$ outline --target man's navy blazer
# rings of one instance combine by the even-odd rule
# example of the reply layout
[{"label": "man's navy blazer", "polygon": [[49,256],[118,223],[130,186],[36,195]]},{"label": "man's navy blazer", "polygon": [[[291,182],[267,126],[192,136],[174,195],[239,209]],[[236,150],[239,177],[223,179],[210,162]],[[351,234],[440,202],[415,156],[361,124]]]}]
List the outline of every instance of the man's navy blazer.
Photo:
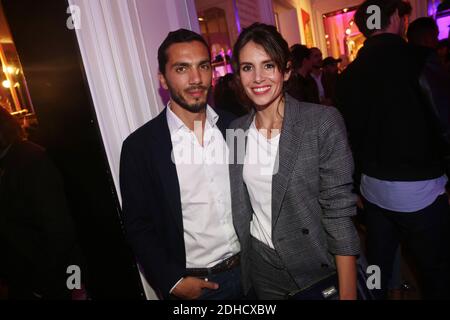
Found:
[{"label": "man's navy blazer", "polygon": [[[186,273],[186,258],[179,182],[175,165],[172,160],[172,145],[170,133],[167,122],[166,109],[155,118],[150,121],[129,136],[124,142],[122,148],[120,166],[120,183],[122,198],[122,209],[126,235],[146,279],[160,297],[167,298],[171,289]],[[217,125],[225,138],[226,129],[234,117],[219,110],[215,110],[219,116]]]}]

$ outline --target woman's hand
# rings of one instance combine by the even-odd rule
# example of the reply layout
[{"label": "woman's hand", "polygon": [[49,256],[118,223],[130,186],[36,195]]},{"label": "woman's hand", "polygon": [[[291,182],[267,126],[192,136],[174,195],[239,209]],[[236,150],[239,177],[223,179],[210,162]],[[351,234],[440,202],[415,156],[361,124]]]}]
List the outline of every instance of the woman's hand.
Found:
[{"label": "woman's hand", "polygon": [[357,287],[356,256],[336,256],[336,261],[339,283],[339,292],[340,300],[357,300]]}]

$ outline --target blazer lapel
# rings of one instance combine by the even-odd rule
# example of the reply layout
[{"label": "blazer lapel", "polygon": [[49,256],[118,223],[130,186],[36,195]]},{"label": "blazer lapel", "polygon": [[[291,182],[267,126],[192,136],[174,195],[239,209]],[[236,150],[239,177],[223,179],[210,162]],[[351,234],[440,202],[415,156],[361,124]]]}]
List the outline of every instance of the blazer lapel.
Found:
[{"label": "blazer lapel", "polygon": [[278,172],[272,177],[272,229],[274,229],[280,213],[281,207],[288,185],[291,175],[295,165],[298,154],[299,146],[301,142],[303,133],[304,126],[297,124],[301,120],[300,115],[300,106],[288,95],[286,95],[285,112],[283,125],[279,144],[278,157]]},{"label": "blazer lapel", "polygon": [[166,108],[158,118],[157,124],[153,133],[153,138],[158,147],[154,149],[159,155],[154,158],[156,160],[157,170],[160,176],[160,180],[163,186],[164,194],[168,195],[168,203],[169,205],[176,224],[180,232],[183,234],[183,221],[179,182],[175,165],[172,159],[172,150],[173,148],[170,133],[167,122]]},{"label": "blazer lapel", "polygon": [[[232,137],[228,136],[226,140],[229,146],[230,154],[230,181],[232,189],[231,191],[234,196],[240,200],[232,202],[233,208],[232,208],[234,224],[239,234],[242,234],[241,228],[245,228],[251,219],[251,209],[246,206],[249,200],[243,179],[243,171],[247,140],[247,133],[245,136],[244,144],[240,143],[241,136],[233,133]],[[246,134],[253,120],[255,112],[253,109],[242,122],[239,127],[235,128],[235,130],[242,129]]]}]

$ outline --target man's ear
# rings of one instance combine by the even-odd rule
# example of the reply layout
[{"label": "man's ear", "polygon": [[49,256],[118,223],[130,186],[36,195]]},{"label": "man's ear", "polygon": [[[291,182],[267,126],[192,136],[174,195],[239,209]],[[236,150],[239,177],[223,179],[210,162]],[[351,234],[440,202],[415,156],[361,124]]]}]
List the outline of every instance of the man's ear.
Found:
[{"label": "man's ear", "polygon": [[169,89],[167,83],[165,76],[160,72],[158,74],[159,80],[161,84],[162,87],[166,90],[168,90]]}]

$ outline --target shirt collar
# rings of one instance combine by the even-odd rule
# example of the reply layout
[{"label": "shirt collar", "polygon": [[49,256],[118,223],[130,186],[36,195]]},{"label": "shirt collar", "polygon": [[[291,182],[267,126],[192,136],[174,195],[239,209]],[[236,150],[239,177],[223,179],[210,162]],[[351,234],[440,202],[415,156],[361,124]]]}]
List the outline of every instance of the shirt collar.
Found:
[{"label": "shirt collar", "polygon": [[[187,130],[190,130],[178,116],[171,110],[170,105],[170,100],[167,105],[166,111],[166,115],[170,133],[173,134],[177,132],[181,129],[183,128]],[[215,112],[213,108],[208,105],[207,104],[206,111],[206,119],[208,123],[212,128],[216,125],[219,118],[219,115]]]}]

